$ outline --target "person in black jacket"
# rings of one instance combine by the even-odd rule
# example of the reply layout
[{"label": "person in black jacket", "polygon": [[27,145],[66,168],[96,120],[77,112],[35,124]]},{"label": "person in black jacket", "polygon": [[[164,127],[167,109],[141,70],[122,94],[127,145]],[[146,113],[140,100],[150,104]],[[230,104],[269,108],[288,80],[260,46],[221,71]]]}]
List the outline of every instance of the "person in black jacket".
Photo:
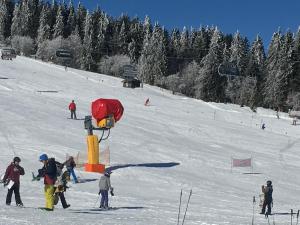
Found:
[{"label": "person in black jacket", "polygon": [[55,190],[54,185],[56,181],[57,177],[57,167],[54,158],[49,158],[48,160],[48,156],[46,154],[42,154],[39,159],[44,165],[43,168],[39,169],[37,178],[44,177],[44,182],[45,188],[44,186],[45,197],[46,201],[45,210],[52,211],[54,210],[54,192]]},{"label": "person in black jacket", "polygon": [[268,180],[270,181],[267,181],[267,186],[262,185],[262,191],[264,194],[264,200],[262,210],[260,214],[265,214],[265,210],[267,206],[268,209],[266,214],[269,215],[271,214],[271,206],[273,202],[272,194],[273,192],[272,181]]}]

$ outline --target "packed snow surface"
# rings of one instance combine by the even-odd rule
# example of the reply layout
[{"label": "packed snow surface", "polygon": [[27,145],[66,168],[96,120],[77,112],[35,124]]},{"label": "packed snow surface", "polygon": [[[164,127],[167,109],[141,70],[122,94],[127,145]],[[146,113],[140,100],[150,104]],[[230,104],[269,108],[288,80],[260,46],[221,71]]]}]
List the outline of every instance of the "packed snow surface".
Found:
[{"label": "packed snow surface", "polygon": [[[4,172],[14,156],[20,156],[26,173],[21,179],[21,197],[26,208],[15,207],[14,199],[11,207],[4,205],[7,189],[1,188],[0,201],[0,224],[6,225],[29,224],[55,224],[160,225],[177,224],[180,191],[183,190],[180,225],[183,218],[189,193],[192,188],[192,193],[184,224],[188,225],[199,224],[205,225],[220,224],[251,224],[253,213],[253,195],[257,201],[254,205],[254,224],[268,224],[267,220],[260,214],[258,203],[262,185],[268,180],[273,180],[274,213],[286,213],[300,208],[299,149],[300,126],[291,126],[292,120],[282,112],[278,120],[274,111],[259,108],[255,114],[247,107],[229,104],[207,103],[202,101],[173,94],[160,88],[146,85],[142,88],[131,89],[122,87],[121,79],[99,74],[72,69],[65,71],[63,67],[22,57],[12,61],[0,60],[0,174]],[[83,124],[83,118],[90,113],[91,102],[99,98],[108,98],[121,100],[125,110],[122,118],[111,131],[109,139],[100,143],[100,149],[110,149],[110,165],[114,171],[110,179],[115,190],[115,196],[110,198],[110,205],[115,209],[108,211],[98,211],[98,182],[101,174],[84,172],[82,168],[76,168],[76,172],[82,182],[78,184],[71,184],[66,193],[66,198],[71,207],[64,210],[59,203],[53,212],[42,211],[36,208],[44,206],[43,181],[32,182],[32,173],[43,167],[37,159],[42,152],[63,162],[67,155],[86,154],[86,131]],[[252,157],[253,168],[231,168],[231,158],[244,159]],[[290,215],[276,215],[270,217],[270,222],[278,224],[290,224]],[[69,119],[68,105],[73,98],[77,104],[77,120]],[[150,106],[143,106],[146,98],[150,98]],[[261,129],[262,122],[266,124],[266,130]],[[101,135],[100,131],[94,134]]]}]

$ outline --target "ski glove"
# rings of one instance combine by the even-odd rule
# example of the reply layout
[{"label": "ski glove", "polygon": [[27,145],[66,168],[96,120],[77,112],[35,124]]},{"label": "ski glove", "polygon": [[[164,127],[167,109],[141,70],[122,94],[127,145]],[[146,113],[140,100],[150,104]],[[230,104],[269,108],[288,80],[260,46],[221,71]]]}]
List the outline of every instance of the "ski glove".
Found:
[{"label": "ski glove", "polygon": [[111,196],[114,196],[114,189],[112,187],[110,191]]}]

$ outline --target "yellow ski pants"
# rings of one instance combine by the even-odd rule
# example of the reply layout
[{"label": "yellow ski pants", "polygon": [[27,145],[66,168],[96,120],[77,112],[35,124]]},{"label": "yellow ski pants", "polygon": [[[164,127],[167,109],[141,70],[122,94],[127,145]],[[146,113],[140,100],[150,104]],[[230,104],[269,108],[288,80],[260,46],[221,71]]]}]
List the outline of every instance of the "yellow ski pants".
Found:
[{"label": "yellow ski pants", "polygon": [[45,207],[49,209],[54,209],[54,185],[45,185],[44,190],[45,197],[46,203]]}]

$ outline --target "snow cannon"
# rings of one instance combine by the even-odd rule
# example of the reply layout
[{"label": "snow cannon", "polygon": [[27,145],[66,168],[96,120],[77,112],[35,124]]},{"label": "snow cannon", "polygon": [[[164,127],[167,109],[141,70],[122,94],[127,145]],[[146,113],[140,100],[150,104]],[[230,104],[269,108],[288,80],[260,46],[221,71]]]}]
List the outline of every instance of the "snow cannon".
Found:
[{"label": "snow cannon", "polygon": [[[88,161],[85,165],[85,171],[91,172],[95,172],[104,173],[105,171],[105,165],[99,163],[100,159],[100,155],[99,144],[102,140],[106,140],[109,136],[110,132],[110,129],[114,127],[116,122],[120,120],[123,114],[124,109],[120,101],[113,99],[98,99],[93,102],[91,106],[92,116],[85,117],[84,124],[85,129],[88,131],[87,141],[88,151]],[[98,136],[93,134],[93,130],[98,130],[102,131],[102,135],[99,141]],[[93,125],[92,117],[94,118],[96,123],[96,128]],[[109,131],[105,138],[104,136],[105,131]]]},{"label": "snow cannon", "polygon": [[115,123],[116,122],[120,120],[123,114],[124,109],[122,105],[119,100],[113,99],[97,99],[96,101],[92,102],[92,116],[96,119],[96,123],[99,128],[109,129],[113,127],[114,127]]}]

